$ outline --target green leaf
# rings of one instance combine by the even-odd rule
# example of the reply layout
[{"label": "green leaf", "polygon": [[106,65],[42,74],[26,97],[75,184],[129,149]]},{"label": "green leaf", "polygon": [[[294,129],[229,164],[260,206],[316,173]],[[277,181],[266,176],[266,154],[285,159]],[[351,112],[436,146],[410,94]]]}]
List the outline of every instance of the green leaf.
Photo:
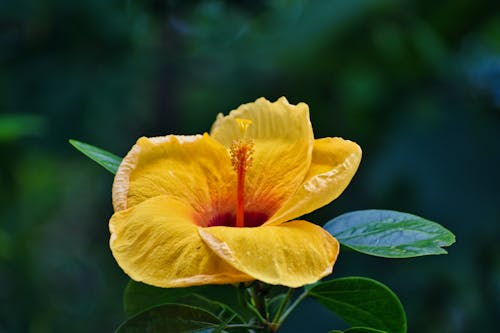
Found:
[{"label": "green leaf", "polygon": [[120,326],[115,333],[137,333],[141,332],[158,333],[191,333],[212,332],[217,330],[224,323],[214,315],[202,309],[190,306],[178,304],[164,304],[164,305],[152,308],[138,314],[129,319]]},{"label": "green leaf", "polygon": [[115,155],[102,149],[96,147],[82,142],[74,140],[69,140],[69,143],[85,155],[99,164],[107,170],[114,174],[116,174],[117,171],[122,159]]},{"label": "green leaf", "polygon": [[247,306],[246,302],[243,298],[244,291],[240,287],[236,287],[232,285],[207,285],[198,287],[198,288],[194,294],[200,298],[204,298],[223,306],[227,309],[238,315],[238,317],[244,321],[253,317],[253,314]]},{"label": "green leaf", "polygon": [[428,255],[446,254],[447,253],[442,247],[449,246],[455,242],[455,236],[448,230],[438,224],[414,215],[388,210],[363,210],[344,214],[328,222],[324,227],[332,235],[343,245],[356,251],[375,256],[391,258],[404,258]]},{"label": "green leaf", "polygon": [[199,288],[195,287],[181,288],[159,288],[142,283],[130,280],[124,291],[124,309],[128,318],[149,308],[162,304],[169,303],[178,303],[179,299],[192,293]]},{"label": "green leaf", "polygon": [[397,296],[386,286],[374,280],[361,277],[346,277],[318,283],[308,288],[308,294],[348,323],[353,326],[367,327],[392,333],[405,333],[407,325],[405,312]]},{"label": "green leaf", "polygon": [[149,308],[167,303],[180,303],[198,307],[230,322],[243,322],[252,316],[251,312],[243,303],[239,301],[238,293],[239,289],[231,285],[209,285],[196,287],[180,288],[161,288],[130,280],[124,292],[124,310],[128,317],[132,316]]}]

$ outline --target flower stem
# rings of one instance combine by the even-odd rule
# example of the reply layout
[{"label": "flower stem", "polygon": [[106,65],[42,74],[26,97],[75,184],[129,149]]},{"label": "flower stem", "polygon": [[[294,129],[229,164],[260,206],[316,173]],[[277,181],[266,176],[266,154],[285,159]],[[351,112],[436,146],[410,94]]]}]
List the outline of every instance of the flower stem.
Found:
[{"label": "flower stem", "polygon": [[258,313],[260,318],[263,325],[262,332],[267,333],[275,333],[278,327],[274,323],[270,321],[266,306],[266,295],[269,291],[269,286],[259,282],[256,282],[250,290],[251,295],[253,303]]},{"label": "flower stem", "polygon": [[251,295],[255,306],[258,311],[263,318],[268,319],[268,317],[266,309],[265,297],[263,287],[260,283],[256,283],[251,290]]}]

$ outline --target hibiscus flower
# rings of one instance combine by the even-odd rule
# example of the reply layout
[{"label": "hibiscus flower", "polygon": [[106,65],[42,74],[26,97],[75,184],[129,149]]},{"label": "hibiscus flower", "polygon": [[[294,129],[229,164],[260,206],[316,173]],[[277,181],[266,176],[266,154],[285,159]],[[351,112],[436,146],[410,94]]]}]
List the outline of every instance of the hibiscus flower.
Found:
[{"label": "hibiscus flower", "polygon": [[361,150],[356,143],[340,138],[314,139],[307,104],[292,105],[283,97],[272,103],[262,97],[255,102],[242,105],[227,116],[218,115],[210,134],[187,136],[168,135],[163,137],[140,138],[121,163],[113,183],[113,204],[115,212],[110,221],[110,247],[119,265],[132,279],[160,287],[180,287],[209,284],[225,284],[256,280],[271,284],[297,287],[312,283],[331,273],[339,251],[339,242],[321,227],[306,221],[294,219],[328,204],[342,193],[357,170],[361,157]]}]

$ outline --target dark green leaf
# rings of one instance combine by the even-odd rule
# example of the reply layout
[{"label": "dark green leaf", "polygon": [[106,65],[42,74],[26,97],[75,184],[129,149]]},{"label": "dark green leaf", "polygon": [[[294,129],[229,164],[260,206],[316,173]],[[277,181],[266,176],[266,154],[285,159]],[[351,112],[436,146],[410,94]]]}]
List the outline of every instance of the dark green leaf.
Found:
[{"label": "dark green leaf", "polygon": [[327,308],[335,313],[344,320],[351,325],[371,328],[386,331],[390,333],[402,333],[406,332],[406,317],[402,306],[396,295],[386,286],[374,280],[360,277],[348,277],[317,283],[309,288],[309,295],[315,299]]},{"label": "dark green leaf", "polygon": [[142,283],[130,280],[124,291],[124,309],[127,316],[130,317],[149,308],[166,303],[178,303],[179,298],[190,294],[199,288],[195,287],[183,288],[159,288]]},{"label": "dark green leaf", "polygon": [[414,215],[394,211],[382,210],[364,210],[344,214],[328,222],[324,227],[332,235],[343,245],[359,252],[376,256],[392,258],[404,258],[428,255],[448,253],[441,247],[449,246],[455,242],[455,236],[448,230],[438,224]]},{"label": "dark green leaf", "polygon": [[179,303],[194,306],[202,309],[213,314],[226,323],[244,323],[245,321],[239,315],[237,312],[225,304],[205,297],[197,293],[193,293],[184,297],[179,298]]},{"label": "dark green leaf", "polygon": [[104,150],[85,143],[74,140],[69,140],[70,144],[72,145],[82,153],[102,166],[107,170],[114,174],[116,174],[117,171],[122,159],[119,157],[111,153]]},{"label": "dark green leaf", "polygon": [[251,317],[251,312],[244,305],[244,303],[239,301],[238,293],[239,289],[231,285],[209,285],[196,287],[180,288],[162,288],[156,287],[131,280],[124,291],[124,308],[126,313],[129,317],[152,307],[168,303],[179,303],[199,307],[226,320],[233,322],[242,322],[243,319]]},{"label": "dark green leaf", "polygon": [[178,304],[166,304],[152,308],[138,314],[124,322],[116,331],[116,333],[133,333],[137,332],[162,333],[191,333],[212,332],[222,325],[225,325],[222,321],[212,314],[202,309],[190,306]]},{"label": "dark green leaf", "polygon": [[252,312],[246,307],[246,302],[242,298],[242,294],[244,294],[240,288],[232,285],[207,285],[199,287],[196,291],[196,294],[223,305],[230,309],[236,313],[243,318],[249,318],[253,316]]}]

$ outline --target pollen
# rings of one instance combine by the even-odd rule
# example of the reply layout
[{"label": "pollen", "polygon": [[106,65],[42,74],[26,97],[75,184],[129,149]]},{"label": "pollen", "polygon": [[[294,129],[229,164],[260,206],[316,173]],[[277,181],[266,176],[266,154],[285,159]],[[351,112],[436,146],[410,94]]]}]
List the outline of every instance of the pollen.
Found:
[{"label": "pollen", "polygon": [[238,175],[242,172],[244,173],[251,165],[253,160],[252,156],[253,152],[253,141],[248,139],[243,139],[245,140],[240,140],[236,141],[231,145],[230,150],[231,161],[234,169]]},{"label": "pollen", "polygon": [[230,148],[231,161],[234,169],[237,175],[237,202],[236,227],[245,227],[244,217],[245,215],[244,209],[245,203],[245,179],[248,168],[251,166],[253,160],[252,157],[254,144],[252,139],[247,137],[247,132],[248,128],[251,124],[251,120],[237,118],[236,120],[241,132],[241,138],[234,141]]}]

